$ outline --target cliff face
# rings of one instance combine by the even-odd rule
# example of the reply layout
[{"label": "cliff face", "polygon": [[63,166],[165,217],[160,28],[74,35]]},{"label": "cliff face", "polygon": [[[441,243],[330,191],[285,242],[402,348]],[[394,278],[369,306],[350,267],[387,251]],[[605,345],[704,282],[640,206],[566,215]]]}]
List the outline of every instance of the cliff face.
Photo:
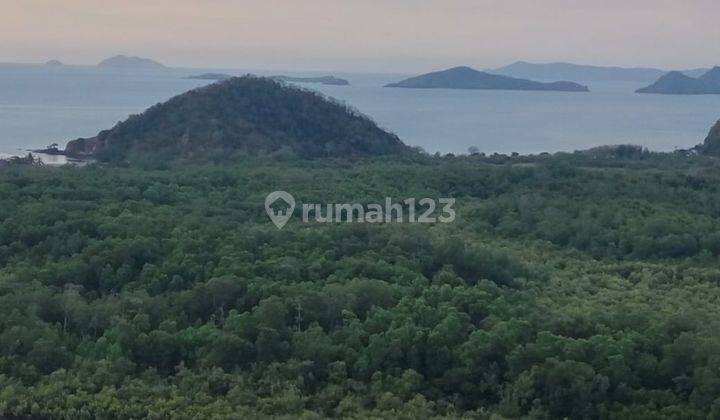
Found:
[{"label": "cliff face", "polygon": [[701,152],[705,155],[716,156],[720,156],[720,121],[718,121],[713,127],[710,131],[703,144],[701,147]]},{"label": "cliff face", "polygon": [[101,149],[101,143],[97,136],[92,138],[80,138],[68,142],[65,149],[65,154],[71,156],[76,156],[80,157],[85,156],[92,156]]}]

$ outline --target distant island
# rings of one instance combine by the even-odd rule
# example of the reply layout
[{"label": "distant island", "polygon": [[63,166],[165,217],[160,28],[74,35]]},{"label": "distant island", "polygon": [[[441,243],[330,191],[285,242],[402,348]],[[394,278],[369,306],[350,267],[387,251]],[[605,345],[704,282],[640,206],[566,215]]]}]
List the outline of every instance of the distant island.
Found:
[{"label": "distant island", "polygon": [[719,94],[720,94],[720,67],[715,67],[699,77],[694,78],[677,71],[670,72],[662,76],[654,83],[646,87],[637,90],[636,93],[647,93],[677,95]]},{"label": "distant island", "polygon": [[233,78],[189,91],[148,109],[140,115],[135,115],[92,138],[81,138],[68,142],[64,154],[73,157],[92,157],[105,161],[147,159],[157,155],[164,159],[226,159],[232,155],[282,152],[305,158],[332,157],[357,157],[396,154],[410,151],[397,136],[378,127],[371,119],[348,107],[328,100],[318,93],[286,84],[270,78],[248,76]]},{"label": "distant island", "polygon": [[[312,77],[295,77],[279,75],[277,76],[272,76],[269,78],[284,82],[311,83],[316,83],[328,85],[346,86],[350,84],[347,80],[332,76]],[[229,79],[236,76],[233,76],[222,73],[204,73],[204,74],[189,76],[188,79],[205,80],[215,80],[220,81]]]},{"label": "distant island", "polygon": [[106,68],[117,68],[140,69],[165,69],[167,67],[160,63],[151,59],[133,56],[119,55],[105,59],[96,66]]},{"label": "distant island", "polygon": [[476,70],[469,67],[456,67],[447,70],[429,73],[387,85],[384,87],[401,88],[427,88],[467,89],[504,90],[549,91],[586,92],[590,90],[585,86],[572,82],[565,81],[546,83],[493,74]]},{"label": "distant island", "polygon": [[325,85],[329,85],[344,86],[350,85],[349,81],[339,78],[333,76],[311,77],[302,77],[280,76],[273,76],[272,78],[276,80],[287,82],[310,83],[317,83]]},{"label": "distant island", "polygon": [[[667,71],[655,68],[630,68],[610,66],[601,66],[583,65],[563,62],[545,63],[532,63],[524,61],[519,61],[503,67],[487,70],[488,72],[512,77],[540,80],[573,80],[586,82],[595,81],[621,81],[645,83],[650,83],[663,75]],[[694,69],[683,71],[686,75],[699,76],[709,69]]]},{"label": "distant island", "polygon": [[64,65],[61,61],[54,59],[50,60],[45,63],[45,66],[52,67],[59,67]]}]

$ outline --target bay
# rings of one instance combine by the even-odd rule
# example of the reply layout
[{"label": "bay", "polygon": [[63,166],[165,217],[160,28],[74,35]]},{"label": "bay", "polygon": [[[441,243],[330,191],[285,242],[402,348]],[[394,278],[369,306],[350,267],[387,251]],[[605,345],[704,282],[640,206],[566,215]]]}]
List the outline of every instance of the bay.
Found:
[{"label": "bay", "polygon": [[188,79],[189,75],[213,71],[239,75],[247,73],[270,75],[314,76],[330,74],[350,80],[351,86],[302,85],[344,102],[370,117],[410,145],[420,146],[431,153],[465,153],[471,145],[486,153],[533,153],[581,150],[600,145],[627,143],[641,145],[656,151],[671,151],[678,148],[688,148],[702,142],[710,127],[720,116],[720,95],[682,96],[642,95],[633,93],[639,86],[626,83],[587,83],[593,92],[585,93],[383,88],[384,84],[397,81],[407,76],[399,74],[370,74],[314,72],[192,69],[142,70],[112,70],[79,66],[51,67],[40,65],[0,64],[0,156],[25,155],[28,149],[41,148],[51,143],[63,145],[74,138],[92,136],[135,113],[175,95],[211,82]]}]

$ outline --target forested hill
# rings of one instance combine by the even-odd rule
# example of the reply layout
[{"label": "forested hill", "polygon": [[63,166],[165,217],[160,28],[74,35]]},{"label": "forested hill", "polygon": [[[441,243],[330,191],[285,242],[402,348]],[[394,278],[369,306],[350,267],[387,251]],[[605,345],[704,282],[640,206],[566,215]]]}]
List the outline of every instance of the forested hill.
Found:
[{"label": "forested hill", "polygon": [[238,154],[285,152],[306,158],[325,157],[358,157],[402,153],[409,149],[397,137],[379,128],[372,120],[347,106],[326,98],[317,93],[265,78],[246,76],[230,79],[184,93],[128,119],[92,138],[70,141],[66,149],[67,154],[93,156],[103,160],[117,160],[152,155],[168,158],[201,158],[226,157]]}]

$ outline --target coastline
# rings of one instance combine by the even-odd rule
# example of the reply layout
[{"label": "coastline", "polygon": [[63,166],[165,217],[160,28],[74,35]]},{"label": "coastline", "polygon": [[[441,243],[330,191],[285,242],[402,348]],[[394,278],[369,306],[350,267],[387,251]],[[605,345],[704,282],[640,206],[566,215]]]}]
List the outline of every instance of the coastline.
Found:
[{"label": "coastline", "polygon": [[[79,166],[83,166],[88,164],[94,162],[94,159],[87,157],[68,153],[63,150],[55,149],[49,149],[27,149],[26,151],[40,160],[44,165],[57,166],[65,165],[69,164]],[[14,157],[12,155],[7,157],[3,157],[3,159]]]}]

